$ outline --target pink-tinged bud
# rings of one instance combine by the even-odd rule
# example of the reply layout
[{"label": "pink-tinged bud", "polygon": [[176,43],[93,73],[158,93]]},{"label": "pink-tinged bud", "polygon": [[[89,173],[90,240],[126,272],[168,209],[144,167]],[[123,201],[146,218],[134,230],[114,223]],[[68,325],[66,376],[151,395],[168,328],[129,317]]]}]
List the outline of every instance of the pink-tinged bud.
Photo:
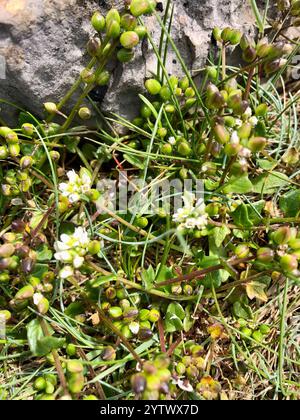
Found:
[{"label": "pink-tinged bud", "polygon": [[280,228],[275,232],[273,233],[272,238],[274,242],[278,245],[283,245],[288,244],[288,242],[292,239],[292,235],[290,227],[286,226],[284,226]]},{"label": "pink-tinged bud", "polygon": [[34,293],[35,293],[34,289],[31,285],[27,285],[23,287],[16,293],[15,298],[17,300],[26,300],[33,297]]},{"label": "pink-tinged bud", "polygon": [[136,32],[132,31],[128,31],[123,33],[120,38],[120,42],[123,47],[123,48],[130,49],[131,49],[138,45],[139,41],[140,41],[139,37]]},{"label": "pink-tinged bud", "polygon": [[154,11],[156,7],[157,3],[156,0],[132,0],[130,6],[130,12],[131,12],[133,16],[138,17],[144,14],[150,13]]},{"label": "pink-tinged bud", "polygon": [[217,141],[221,144],[225,144],[229,142],[230,138],[230,134],[226,127],[220,124],[216,124],[214,128],[213,129],[214,135]]},{"label": "pink-tinged bud", "polygon": [[267,144],[267,140],[265,138],[261,137],[252,137],[249,141],[247,145],[248,148],[254,153],[260,152],[260,151],[264,150]]},{"label": "pink-tinged bud", "polygon": [[298,261],[296,256],[294,255],[286,255],[281,258],[280,263],[282,269],[287,272],[292,272],[298,269]]},{"label": "pink-tinged bud", "polygon": [[104,30],[106,25],[106,21],[104,16],[99,12],[98,11],[94,13],[91,19],[91,23],[94,29],[98,32],[100,32]]},{"label": "pink-tinged bud", "polygon": [[270,248],[259,248],[257,251],[257,257],[258,261],[266,263],[271,262],[274,260],[275,256],[275,252]]}]

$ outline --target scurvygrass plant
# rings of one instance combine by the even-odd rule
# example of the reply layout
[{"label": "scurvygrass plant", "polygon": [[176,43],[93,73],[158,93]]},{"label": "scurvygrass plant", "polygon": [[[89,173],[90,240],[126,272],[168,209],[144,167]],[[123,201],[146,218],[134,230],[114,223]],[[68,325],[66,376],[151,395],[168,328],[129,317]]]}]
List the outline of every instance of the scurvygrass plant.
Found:
[{"label": "scurvygrass plant", "polygon": [[[105,16],[99,10],[90,18],[95,34],[86,46],[91,59],[61,102],[45,102],[46,120],[42,121],[27,112],[21,112],[18,127],[0,127],[1,189],[0,272],[0,358],[6,366],[0,369],[0,398],[45,400],[68,399],[139,399],[150,400],[207,399],[299,399],[299,301],[300,221],[298,93],[288,89],[288,71],[299,49],[298,40],[289,39],[286,29],[298,25],[299,1],[278,2],[278,15],[269,18],[268,7],[262,15],[254,1],[250,1],[257,21],[258,35],[252,38],[231,27],[215,28],[212,35],[219,51],[202,70],[190,73],[171,36],[173,5],[168,0],[163,20],[156,10],[156,0],[125,1],[124,8],[110,10]],[[135,119],[131,122],[118,115],[103,115],[91,95],[94,88],[108,85],[110,81],[109,62],[116,59],[125,64],[134,59],[134,51],[146,36],[157,58],[157,73],[146,78]],[[161,28],[161,40],[157,46],[143,21],[145,13],[155,15]],[[171,47],[182,66],[181,75],[169,75],[165,59]],[[240,57],[240,65],[230,66],[231,49],[236,49]],[[189,190],[177,189],[178,182],[189,186]],[[200,76],[201,84],[196,84],[194,75]],[[93,120],[95,110],[100,121]]]}]

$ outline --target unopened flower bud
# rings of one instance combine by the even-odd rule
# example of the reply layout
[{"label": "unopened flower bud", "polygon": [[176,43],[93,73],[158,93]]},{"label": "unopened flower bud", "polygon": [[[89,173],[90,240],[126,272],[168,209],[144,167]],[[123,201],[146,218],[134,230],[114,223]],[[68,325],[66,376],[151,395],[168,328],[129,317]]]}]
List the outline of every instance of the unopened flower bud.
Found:
[{"label": "unopened flower bud", "polygon": [[16,293],[15,298],[17,300],[26,300],[33,297],[34,293],[35,293],[34,289],[31,285],[27,285],[23,287]]},{"label": "unopened flower bud", "polygon": [[90,119],[92,114],[90,109],[86,107],[83,107],[79,109],[78,113],[79,117],[83,120],[87,120]]},{"label": "unopened flower bud", "polygon": [[289,226],[282,226],[284,227],[280,227],[277,231],[273,233],[272,238],[274,242],[278,245],[282,245],[289,244],[287,243],[291,240],[292,236],[291,230]]},{"label": "unopened flower bud", "polygon": [[82,70],[80,75],[82,80],[87,84],[89,84],[94,83],[95,79],[95,76],[93,71],[89,69],[85,69],[83,70]]},{"label": "unopened flower bud", "polygon": [[110,79],[110,73],[106,70],[105,70],[101,72],[99,76],[98,76],[96,81],[97,85],[102,86],[104,86],[108,84]]},{"label": "unopened flower bud", "polygon": [[259,248],[257,251],[257,257],[258,261],[266,263],[271,262],[274,260],[275,256],[275,252],[270,248]]},{"label": "unopened flower bud", "polygon": [[91,23],[94,29],[98,32],[100,32],[104,30],[106,25],[106,21],[104,16],[98,11],[94,13],[91,19]]},{"label": "unopened flower bud", "polygon": [[133,16],[138,17],[144,14],[150,13],[155,10],[156,4],[157,4],[156,0],[132,0],[130,6],[130,12],[131,12]]},{"label": "unopened flower bud", "polygon": [[123,48],[118,51],[117,56],[118,60],[122,63],[127,63],[131,61],[134,57],[134,52],[130,50]]},{"label": "unopened flower bud", "polygon": [[57,107],[55,103],[51,102],[46,102],[48,103],[44,103],[44,107],[46,111],[50,114],[53,114],[57,113]]},{"label": "unopened flower bud", "polygon": [[20,160],[20,166],[22,170],[29,168],[34,164],[34,159],[30,156],[23,156]]}]

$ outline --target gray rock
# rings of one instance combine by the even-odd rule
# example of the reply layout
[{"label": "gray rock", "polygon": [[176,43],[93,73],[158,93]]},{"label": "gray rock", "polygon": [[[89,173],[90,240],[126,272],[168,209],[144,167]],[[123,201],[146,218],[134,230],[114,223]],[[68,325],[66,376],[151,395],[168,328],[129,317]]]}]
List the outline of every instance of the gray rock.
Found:
[{"label": "gray rock", "polygon": [[[0,99],[10,102],[39,116],[43,115],[42,104],[47,101],[57,102],[70,87],[72,83],[88,60],[85,46],[92,32],[88,19],[97,8],[108,9],[110,5],[123,4],[123,1],[69,0],[1,0],[0,8]],[[172,34],[177,46],[190,70],[196,71],[205,65],[209,52],[212,27],[230,25],[246,31],[253,31],[254,18],[248,2],[243,0],[174,0],[175,10]],[[152,47],[145,42],[137,49],[135,61],[124,66],[116,63],[113,67],[113,77],[108,91],[101,106],[105,110],[111,111],[131,118],[136,112],[139,101],[137,94],[143,92],[143,83],[146,77],[156,72],[157,63]],[[182,73],[182,69],[174,52],[169,48],[167,67],[169,73]],[[155,42],[159,43],[160,29],[154,16],[146,18],[147,24]],[[11,119],[16,108],[0,102],[1,114]],[[4,75],[3,63],[7,64]]]}]

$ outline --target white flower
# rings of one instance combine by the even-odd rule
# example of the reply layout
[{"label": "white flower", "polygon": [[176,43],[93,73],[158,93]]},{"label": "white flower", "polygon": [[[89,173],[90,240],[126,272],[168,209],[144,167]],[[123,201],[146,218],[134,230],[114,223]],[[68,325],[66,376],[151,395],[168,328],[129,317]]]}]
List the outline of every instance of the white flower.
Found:
[{"label": "white flower", "polygon": [[135,335],[138,334],[140,327],[138,322],[134,322],[134,321],[130,323],[129,326],[130,331]]},{"label": "white flower", "polygon": [[250,158],[252,155],[252,153],[250,149],[243,147],[239,152],[239,156],[246,158]]},{"label": "white flower", "polygon": [[74,271],[73,267],[69,266],[65,266],[61,271],[60,269],[59,276],[62,279],[66,279],[73,276],[74,275]]},{"label": "white flower", "polygon": [[36,306],[41,302],[44,297],[41,293],[35,293],[33,296],[33,302],[35,306],[36,304]]},{"label": "white flower", "polygon": [[252,111],[250,107],[248,107],[244,113],[242,117],[245,119],[249,119],[252,115]]},{"label": "white flower", "polygon": [[176,144],[176,140],[175,137],[170,137],[168,140],[168,141],[171,145],[175,145]]},{"label": "white flower", "polygon": [[184,197],[183,195],[184,206],[183,208],[179,208],[173,217],[173,221],[179,224],[179,229],[193,229],[197,228],[197,229],[201,230],[205,228],[208,222],[208,216],[205,210],[205,202],[201,199],[197,201],[194,194],[189,192],[185,192]]},{"label": "white flower", "polygon": [[258,123],[258,118],[254,116],[250,118],[249,121],[249,123],[253,126],[251,127],[256,127],[256,126]]},{"label": "white flower", "polygon": [[239,145],[240,143],[240,139],[238,135],[237,131],[233,131],[233,134],[232,132],[230,143],[233,145]]},{"label": "white flower", "polygon": [[243,123],[241,119],[236,119],[235,121],[235,125],[238,129],[239,128],[241,127]]},{"label": "white flower", "polygon": [[92,178],[90,174],[87,170],[83,168],[80,172],[79,176],[74,170],[67,172],[67,175],[69,182],[59,184],[59,189],[61,193],[64,197],[67,197],[70,203],[74,203],[80,200],[82,194],[86,194],[91,188],[92,184]]},{"label": "white flower", "polygon": [[84,256],[88,253],[89,237],[87,231],[81,227],[77,227],[72,235],[62,234],[59,241],[57,241],[54,245],[56,252],[54,255],[55,259],[66,264],[72,264],[73,267],[77,269],[83,265],[84,261]]}]

